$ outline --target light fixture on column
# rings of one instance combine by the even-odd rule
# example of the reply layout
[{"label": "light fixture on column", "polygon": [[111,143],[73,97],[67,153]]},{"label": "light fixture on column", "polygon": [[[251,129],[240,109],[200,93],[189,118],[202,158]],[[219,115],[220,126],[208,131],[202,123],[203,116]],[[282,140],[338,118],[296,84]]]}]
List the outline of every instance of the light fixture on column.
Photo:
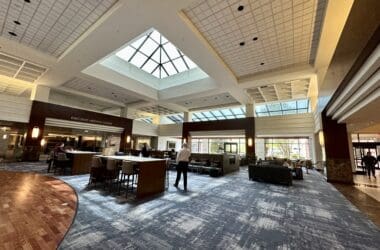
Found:
[{"label": "light fixture on column", "polygon": [[324,135],[323,131],[319,131],[319,135],[318,133],[319,137],[319,142],[322,147],[325,145],[324,136]]},{"label": "light fixture on column", "polygon": [[248,138],[248,146],[251,147],[252,147],[253,143],[253,139],[252,138]]},{"label": "light fixture on column", "polygon": [[46,141],[45,139],[42,139],[40,143],[41,146],[43,147],[45,145]]},{"label": "light fixture on column", "polygon": [[126,142],[129,143],[131,142],[131,137],[128,135],[126,138]]},{"label": "light fixture on column", "polygon": [[31,137],[34,138],[38,138],[40,131],[39,127],[35,126],[34,128],[33,126],[32,133]]},{"label": "light fixture on column", "polygon": [[187,143],[187,142],[186,138],[183,138],[183,144]]},{"label": "light fixture on column", "polygon": [[2,138],[4,139],[4,140],[8,138],[8,135],[6,134],[4,134]]}]

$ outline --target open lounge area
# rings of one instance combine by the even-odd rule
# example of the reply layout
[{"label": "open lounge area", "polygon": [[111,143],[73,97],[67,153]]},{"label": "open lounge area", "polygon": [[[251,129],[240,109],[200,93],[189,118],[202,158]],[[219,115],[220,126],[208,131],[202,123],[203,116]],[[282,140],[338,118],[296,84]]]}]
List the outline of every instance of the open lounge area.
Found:
[{"label": "open lounge area", "polygon": [[102,0],[65,1],[43,0],[0,0],[0,249],[281,249],[380,249],[380,115],[380,0],[186,0],[182,1]]}]

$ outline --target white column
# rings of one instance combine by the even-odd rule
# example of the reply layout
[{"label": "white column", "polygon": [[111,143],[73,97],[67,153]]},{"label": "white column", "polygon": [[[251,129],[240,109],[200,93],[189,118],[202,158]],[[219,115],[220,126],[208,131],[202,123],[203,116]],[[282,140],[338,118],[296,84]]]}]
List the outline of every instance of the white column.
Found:
[{"label": "white column", "polygon": [[255,117],[255,105],[254,103],[252,104],[246,104],[246,117]]},{"label": "white column", "polygon": [[348,142],[350,158],[352,170],[352,172],[356,172],[356,168],[354,156],[352,140],[352,136],[351,133],[347,133],[348,138]]},{"label": "white column", "polygon": [[32,91],[30,99],[34,101],[39,101],[48,103],[49,101],[50,87],[49,87],[42,85],[35,85],[32,90]]},{"label": "white column", "polygon": [[120,113],[120,117],[124,118],[128,118],[128,108],[124,107],[125,108],[121,108]]},{"label": "white column", "polygon": [[184,122],[191,122],[192,120],[192,113],[190,112],[184,112]]}]

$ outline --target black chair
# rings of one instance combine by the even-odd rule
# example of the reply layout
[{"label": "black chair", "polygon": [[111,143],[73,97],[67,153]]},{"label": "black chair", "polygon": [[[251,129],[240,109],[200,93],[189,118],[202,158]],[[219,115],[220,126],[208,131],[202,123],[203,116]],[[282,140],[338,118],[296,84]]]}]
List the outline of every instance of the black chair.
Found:
[{"label": "black chair", "polygon": [[64,175],[65,173],[66,175],[66,170],[69,170],[69,173],[72,174],[72,160],[68,158],[67,157],[65,153],[61,152],[59,152],[53,161],[54,169],[54,175],[57,171],[57,170]]}]

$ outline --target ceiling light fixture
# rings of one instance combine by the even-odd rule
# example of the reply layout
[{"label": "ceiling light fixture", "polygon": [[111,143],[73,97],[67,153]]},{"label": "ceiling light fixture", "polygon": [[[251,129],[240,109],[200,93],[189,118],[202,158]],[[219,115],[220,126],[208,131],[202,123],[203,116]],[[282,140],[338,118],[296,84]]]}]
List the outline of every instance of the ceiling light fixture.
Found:
[{"label": "ceiling light fixture", "polygon": [[254,41],[258,40],[258,37],[254,37],[253,40]]},{"label": "ceiling light fixture", "polygon": [[264,65],[266,63],[263,62],[261,63],[260,64],[260,65]]},{"label": "ceiling light fixture", "polygon": [[7,32],[12,36],[17,36],[17,34],[13,32]]},{"label": "ceiling light fixture", "polygon": [[240,42],[239,44],[240,46],[244,46],[245,44],[245,42]]},{"label": "ceiling light fixture", "polygon": [[21,24],[19,21],[15,20],[14,23],[18,25],[22,25]]},{"label": "ceiling light fixture", "polygon": [[243,7],[245,6],[242,5],[238,6],[237,10],[240,11],[241,11],[245,8]]},{"label": "ceiling light fixture", "polygon": [[30,3],[30,0],[23,0],[27,3]]}]

